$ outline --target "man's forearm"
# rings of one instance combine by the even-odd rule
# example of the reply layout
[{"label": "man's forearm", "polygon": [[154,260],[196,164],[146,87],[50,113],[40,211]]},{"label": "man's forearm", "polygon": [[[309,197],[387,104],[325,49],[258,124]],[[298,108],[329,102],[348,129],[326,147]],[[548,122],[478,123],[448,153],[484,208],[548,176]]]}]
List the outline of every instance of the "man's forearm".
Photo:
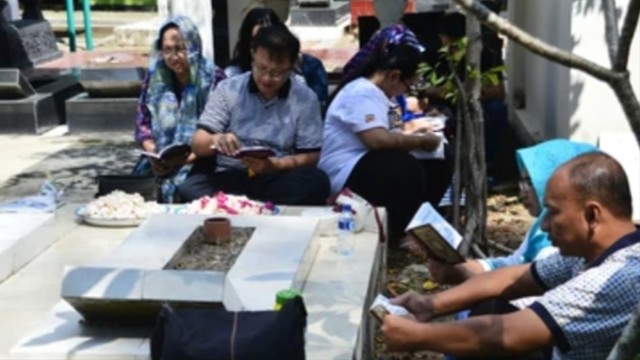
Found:
[{"label": "man's forearm", "polygon": [[492,298],[501,298],[507,300],[528,296],[540,295],[543,291],[537,285],[531,276],[530,271],[530,265],[522,265],[500,269],[475,276],[458,286],[437,294],[432,297],[434,309],[437,315],[443,315],[448,314],[468,308],[480,301]]},{"label": "man's forearm", "polygon": [[531,340],[519,333],[521,329],[512,327],[504,316],[498,315],[473,317],[460,322],[438,323],[422,323],[416,324],[415,335],[411,340],[411,344],[407,350],[427,350],[459,356],[488,356],[493,357],[501,355],[520,353],[535,350],[544,342],[544,338],[538,339],[535,333]]},{"label": "man's forearm", "polygon": [[199,157],[206,157],[213,156],[215,152],[211,147],[215,142],[215,138],[213,138],[219,134],[212,134],[206,131],[199,129],[194,135],[192,143],[192,151]]}]

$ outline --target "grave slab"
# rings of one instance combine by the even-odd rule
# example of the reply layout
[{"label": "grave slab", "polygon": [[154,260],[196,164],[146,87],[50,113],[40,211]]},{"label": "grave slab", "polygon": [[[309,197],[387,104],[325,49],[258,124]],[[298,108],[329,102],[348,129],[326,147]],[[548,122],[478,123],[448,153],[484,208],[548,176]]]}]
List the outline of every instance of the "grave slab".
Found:
[{"label": "grave slab", "polygon": [[64,224],[57,220],[65,214],[41,213],[0,213],[0,283],[27,264],[52,244],[58,240],[72,228],[74,224]]},{"label": "grave slab", "polygon": [[0,133],[9,134],[40,134],[59,124],[54,98],[49,94],[37,94],[25,99],[9,100],[0,100]]},{"label": "grave slab", "polygon": [[138,98],[92,98],[86,93],[81,93],[74,97],[67,100],[66,105],[67,122],[70,133],[96,132],[109,131],[134,131],[137,102]]},{"label": "grave slab", "polygon": [[[81,91],[81,87],[75,78],[69,75],[61,75],[41,81],[36,78],[28,79],[17,69],[0,70],[0,133],[25,133],[38,134],[65,122],[65,100]],[[40,82],[43,84],[34,89],[31,81]]]},{"label": "grave slab", "polygon": [[318,247],[317,241],[313,241],[319,219],[281,216],[231,216],[232,227],[255,227],[251,238],[227,274],[211,271],[162,270],[182,247],[195,230],[208,216],[164,214],[151,216],[117,249],[95,267],[77,267],[68,270],[63,281],[62,296],[89,320],[105,317],[98,314],[102,308],[110,313],[108,318],[116,319],[118,314],[111,311],[116,307],[124,314],[130,314],[132,308],[153,307],[146,313],[153,314],[163,300],[168,300],[186,303],[208,303],[212,306],[220,306],[223,302],[226,309],[231,311],[250,310],[267,310],[273,307],[276,291],[285,288],[302,289]]},{"label": "grave slab", "polygon": [[79,80],[83,87],[90,97],[95,98],[138,98],[140,94],[142,82],[147,71],[143,68],[110,68],[94,69],[80,69]]},{"label": "grave slab", "polygon": [[[335,252],[335,231],[313,235],[318,241],[319,247],[302,291],[309,315],[306,342],[307,358],[320,360],[371,359],[371,326],[366,309],[372,297],[379,291],[384,279],[384,269],[378,268],[383,262],[386,246],[378,241],[378,229],[374,219],[366,219],[364,232],[356,234],[354,256],[344,257]],[[29,332],[19,332],[24,336],[10,349],[0,347],[0,359],[46,359],[50,360],[67,359],[149,359],[148,329],[143,330],[108,327],[93,328],[82,324],[80,315],[65,302],[59,301],[36,328],[22,326],[21,329],[32,328]],[[83,253],[92,254],[102,246],[96,235],[83,232],[84,236],[69,236],[55,246],[60,254],[73,250]],[[50,271],[40,261],[33,266],[29,266],[26,273],[48,283],[62,280],[62,276]],[[27,308],[32,299],[16,305],[9,315],[4,307],[0,307],[0,314],[11,319],[19,319],[23,307]],[[109,238],[109,244],[115,244],[129,233],[105,228],[102,242]],[[299,214],[304,208],[285,207],[282,213],[288,215]],[[108,256],[100,261],[91,261],[91,266],[108,264],[114,260]],[[114,249],[113,254],[124,248],[127,241],[123,241],[116,249],[110,245],[104,249]],[[81,225],[77,230],[90,230],[92,234],[101,229],[91,229]],[[8,291],[0,283],[0,295]],[[128,247],[143,251],[151,247]],[[381,210],[381,220],[385,222],[386,214]],[[0,332],[8,327],[0,324]],[[47,260],[50,255],[45,255],[42,260]],[[158,252],[152,258],[162,255]],[[155,259],[144,265],[149,266]]]},{"label": "grave slab", "polygon": [[62,52],[58,50],[55,36],[49,22],[42,20],[18,20],[2,24],[3,32],[6,36],[6,39],[0,39],[3,49],[11,52],[11,66],[23,69],[30,68],[38,64],[58,58],[62,56]]},{"label": "grave slab", "polygon": [[25,98],[35,94],[35,91],[25,76],[17,69],[0,69],[0,99],[7,100]]}]

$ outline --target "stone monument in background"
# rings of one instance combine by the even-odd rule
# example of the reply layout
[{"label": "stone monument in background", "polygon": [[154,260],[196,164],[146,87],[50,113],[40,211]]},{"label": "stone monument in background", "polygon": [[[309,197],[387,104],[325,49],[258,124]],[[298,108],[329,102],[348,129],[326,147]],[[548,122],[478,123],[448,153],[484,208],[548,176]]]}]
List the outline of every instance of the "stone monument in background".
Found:
[{"label": "stone monument in background", "polygon": [[[6,21],[4,16],[0,17],[0,48],[3,54],[0,58],[0,66],[24,69],[32,68],[35,65],[41,63],[60,57],[63,54],[58,50],[55,36],[49,22],[46,21],[42,15],[40,4],[41,0],[21,0],[24,8],[22,19]],[[8,4],[12,13],[15,9],[15,2],[8,3],[7,0],[0,0],[0,6],[5,10]]]}]

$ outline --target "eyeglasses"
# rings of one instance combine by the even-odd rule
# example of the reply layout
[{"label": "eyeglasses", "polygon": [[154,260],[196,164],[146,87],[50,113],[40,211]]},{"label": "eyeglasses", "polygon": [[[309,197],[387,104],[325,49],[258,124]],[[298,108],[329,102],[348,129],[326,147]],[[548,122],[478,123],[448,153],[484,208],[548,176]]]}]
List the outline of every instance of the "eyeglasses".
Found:
[{"label": "eyeglasses", "polygon": [[531,190],[533,187],[531,182],[531,178],[527,177],[523,177],[525,178],[521,178],[518,183],[519,189],[519,190],[524,192],[527,191]]},{"label": "eyeglasses", "polygon": [[265,75],[276,81],[280,81],[288,77],[291,70],[291,68],[284,69],[280,70],[272,69],[271,70],[266,67],[262,65],[257,64],[253,61],[252,66],[253,71],[260,77]]},{"label": "eyeglasses", "polygon": [[186,55],[186,48],[182,47],[172,48],[167,48],[169,47],[165,48],[162,48],[161,51],[162,55],[166,58],[168,58],[172,56],[182,57]]}]

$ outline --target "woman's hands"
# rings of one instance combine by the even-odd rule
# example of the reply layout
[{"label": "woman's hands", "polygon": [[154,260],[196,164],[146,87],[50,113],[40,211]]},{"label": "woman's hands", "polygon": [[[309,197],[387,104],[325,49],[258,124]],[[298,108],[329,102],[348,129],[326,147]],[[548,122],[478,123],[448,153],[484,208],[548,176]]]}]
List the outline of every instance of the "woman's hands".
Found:
[{"label": "woman's hands", "polygon": [[184,156],[174,156],[164,160],[149,157],[150,162],[152,171],[154,175],[161,178],[170,176],[179,170],[184,165],[193,163],[197,157],[192,151]]}]

